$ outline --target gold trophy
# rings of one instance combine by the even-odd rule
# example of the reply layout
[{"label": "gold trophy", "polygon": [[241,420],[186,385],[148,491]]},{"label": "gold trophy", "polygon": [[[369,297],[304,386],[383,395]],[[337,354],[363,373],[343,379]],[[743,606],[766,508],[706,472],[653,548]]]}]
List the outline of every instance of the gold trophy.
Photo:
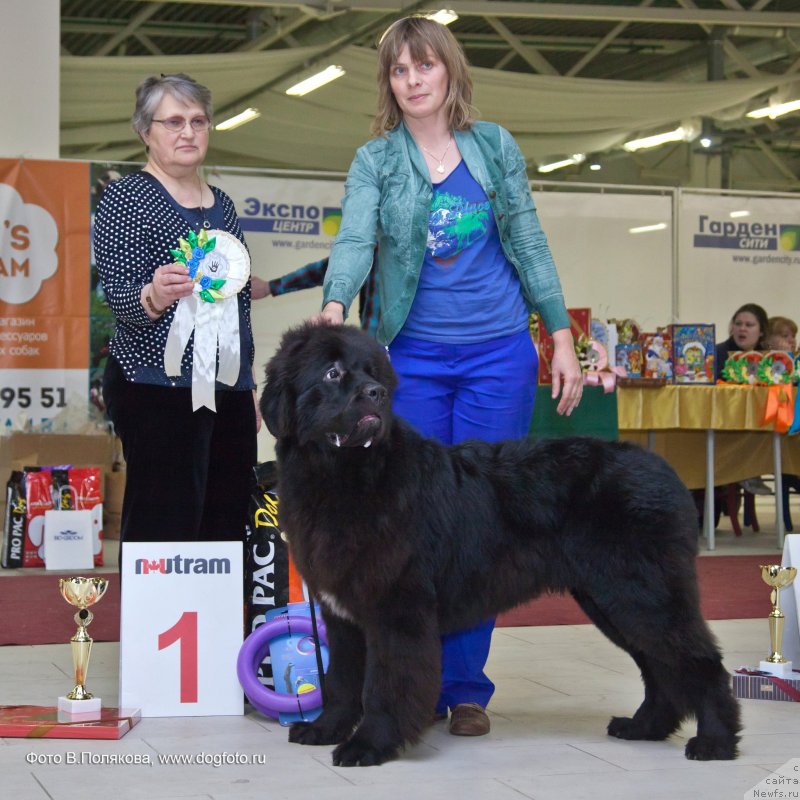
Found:
[{"label": "gold trophy", "polygon": [[58,698],[58,710],[70,716],[100,713],[101,699],[94,696],[84,688],[93,640],[88,634],[86,629],[93,619],[93,615],[88,607],[100,601],[108,586],[108,580],[101,578],[74,577],[59,580],[60,591],[65,600],[79,609],[73,617],[79,628],[70,640],[76,685],[72,692]]},{"label": "gold trophy", "polygon": [[793,567],[784,567],[780,565],[760,565],[762,581],[772,588],[771,597],[773,608],[768,617],[772,652],[768,659],[760,661],[760,670],[781,677],[792,677],[792,662],[785,659],[781,654],[781,647],[784,624],[784,615],[780,607],[779,596],[780,590],[790,585],[796,577],[797,569]]}]

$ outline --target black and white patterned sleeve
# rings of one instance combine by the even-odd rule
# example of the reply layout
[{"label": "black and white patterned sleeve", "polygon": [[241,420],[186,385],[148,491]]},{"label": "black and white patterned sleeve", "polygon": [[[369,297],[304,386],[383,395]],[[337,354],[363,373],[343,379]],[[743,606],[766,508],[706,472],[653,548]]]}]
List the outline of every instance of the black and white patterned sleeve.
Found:
[{"label": "black and white patterned sleeve", "polygon": [[94,248],[98,272],[110,308],[119,320],[138,326],[153,326],[157,321],[150,320],[141,303],[141,288],[151,280],[154,270],[152,266],[146,213],[129,181],[110,183],[104,192],[97,210],[94,233]]}]

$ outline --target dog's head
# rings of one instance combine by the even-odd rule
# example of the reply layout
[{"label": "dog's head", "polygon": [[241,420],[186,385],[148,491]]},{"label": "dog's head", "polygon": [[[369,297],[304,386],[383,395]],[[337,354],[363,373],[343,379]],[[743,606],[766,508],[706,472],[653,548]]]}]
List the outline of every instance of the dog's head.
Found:
[{"label": "dog's head", "polygon": [[383,440],[391,426],[391,396],[397,381],[384,348],[368,335],[353,326],[314,325],[309,323],[285,332],[277,351],[266,367],[266,384],[261,396],[260,409],[269,431],[278,439],[293,439],[302,445],[313,442],[323,447],[366,447]]}]

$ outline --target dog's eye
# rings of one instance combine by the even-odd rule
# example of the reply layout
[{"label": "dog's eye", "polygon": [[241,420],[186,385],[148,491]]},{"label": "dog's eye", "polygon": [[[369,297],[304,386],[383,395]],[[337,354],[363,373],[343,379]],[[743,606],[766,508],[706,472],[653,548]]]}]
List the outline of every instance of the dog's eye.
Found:
[{"label": "dog's eye", "polygon": [[338,368],[334,366],[332,367],[326,372],[324,377],[325,381],[336,381],[340,378],[341,374]]}]

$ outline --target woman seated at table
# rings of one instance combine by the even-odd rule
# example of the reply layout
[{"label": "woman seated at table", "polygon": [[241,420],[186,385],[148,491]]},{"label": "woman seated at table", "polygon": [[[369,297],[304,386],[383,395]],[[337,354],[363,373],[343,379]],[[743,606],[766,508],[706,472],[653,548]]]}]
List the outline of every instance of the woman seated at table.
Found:
[{"label": "woman seated at table", "polygon": [[776,316],[768,318],[768,326],[765,341],[766,349],[783,351],[794,353],[797,348],[797,338],[798,326],[792,319],[781,316]]},{"label": "woman seated at table", "polygon": [[765,338],[768,327],[768,316],[763,307],[754,303],[745,303],[734,314],[729,325],[729,338],[725,341],[716,345],[715,371],[717,379],[721,378],[721,373],[730,352],[761,350],[765,349]]}]

